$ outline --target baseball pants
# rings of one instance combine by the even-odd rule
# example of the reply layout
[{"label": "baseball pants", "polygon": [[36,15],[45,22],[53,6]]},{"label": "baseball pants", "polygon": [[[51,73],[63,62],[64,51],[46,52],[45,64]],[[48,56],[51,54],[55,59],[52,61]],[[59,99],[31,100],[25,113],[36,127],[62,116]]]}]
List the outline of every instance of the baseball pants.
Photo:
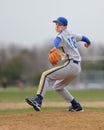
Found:
[{"label": "baseball pants", "polygon": [[58,93],[69,103],[75,98],[71,95],[71,94],[65,87],[78,76],[81,71],[81,69],[80,62],[75,62],[72,60],[68,60],[68,61],[63,64],[63,65],[55,67],[44,72],[42,74],[39,85],[37,93],[37,95],[42,95],[40,96],[44,97],[46,92],[47,92],[48,88],[50,85],[50,83],[54,81],[54,85],[52,86],[54,90]]}]

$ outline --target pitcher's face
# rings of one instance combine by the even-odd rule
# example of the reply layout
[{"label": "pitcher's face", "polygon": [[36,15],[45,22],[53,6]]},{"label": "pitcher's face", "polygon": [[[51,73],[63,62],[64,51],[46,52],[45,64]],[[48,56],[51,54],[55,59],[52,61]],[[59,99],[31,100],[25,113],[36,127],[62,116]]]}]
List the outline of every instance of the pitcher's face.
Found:
[{"label": "pitcher's face", "polygon": [[62,25],[58,23],[56,23],[56,29],[55,27],[56,31],[56,32],[60,32],[67,28],[67,27]]}]

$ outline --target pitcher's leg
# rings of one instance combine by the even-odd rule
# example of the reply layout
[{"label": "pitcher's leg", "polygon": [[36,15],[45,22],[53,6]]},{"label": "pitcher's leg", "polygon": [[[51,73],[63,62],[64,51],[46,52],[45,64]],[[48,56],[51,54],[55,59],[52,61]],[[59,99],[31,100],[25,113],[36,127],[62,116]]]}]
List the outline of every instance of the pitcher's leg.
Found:
[{"label": "pitcher's leg", "polygon": [[57,80],[55,83],[54,87],[55,91],[61,95],[69,104],[74,98],[69,91],[65,88],[76,76],[69,76],[68,78],[61,80]]},{"label": "pitcher's leg", "polygon": [[54,90],[59,94],[60,94],[62,98],[63,97],[66,101],[68,103],[70,103],[74,98],[71,94],[66,88],[61,88],[63,89],[58,89]]},{"label": "pitcher's leg", "polygon": [[69,84],[69,82],[70,82],[72,81],[67,82],[69,81],[66,79],[58,81],[55,83],[55,84],[54,88],[58,94],[60,94],[67,102],[72,104],[72,106],[68,108],[68,111],[82,111],[83,110],[82,106],[78,103],[72,95],[65,87],[65,86]]},{"label": "pitcher's leg", "polygon": [[27,98],[25,99],[28,104],[32,106],[33,106],[36,111],[40,111],[41,109],[42,102],[43,98],[45,95],[45,94],[47,91],[49,85],[49,81],[47,80],[49,80],[47,76],[48,72],[47,74],[47,70],[46,72],[43,72],[41,77],[37,92],[36,98],[31,99],[33,98]]},{"label": "pitcher's leg", "polygon": [[36,111],[40,111],[42,103],[43,97],[44,97],[46,92],[47,92],[47,88],[49,87],[49,82],[57,80],[57,78],[62,78],[62,76],[57,77],[58,73],[60,75],[58,70],[59,70],[68,65],[69,62],[68,61],[65,65],[59,66],[46,71],[42,73],[42,74],[38,88],[37,93],[37,94],[36,98],[31,99],[33,98],[26,98],[26,102],[30,105],[32,105]]},{"label": "pitcher's leg", "polygon": [[47,90],[47,87],[49,87],[49,82],[54,81],[61,79],[63,79],[67,74],[63,72],[67,72],[66,71],[65,67],[69,64],[69,60],[68,63],[67,61],[65,65],[64,63],[64,65],[53,68],[42,73],[42,74],[39,85],[37,93],[37,95],[41,95],[43,98]]},{"label": "pitcher's leg", "polygon": [[[42,73],[41,79],[39,85],[37,93],[37,95],[41,95],[43,98],[45,94],[47,90],[47,89],[49,86],[49,82],[58,80],[62,79],[66,76],[68,72],[67,72],[65,67],[68,65],[69,65],[69,61],[64,64],[65,65],[54,67],[56,68],[53,68]],[[71,79],[74,77],[72,76],[70,77],[73,77],[69,79]]]},{"label": "pitcher's leg", "polygon": [[37,95],[41,95],[43,98],[45,96],[45,92],[46,93],[49,86],[49,80],[45,73],[46,72],[43,72],[41,78],[38,88],[37,93]]}]

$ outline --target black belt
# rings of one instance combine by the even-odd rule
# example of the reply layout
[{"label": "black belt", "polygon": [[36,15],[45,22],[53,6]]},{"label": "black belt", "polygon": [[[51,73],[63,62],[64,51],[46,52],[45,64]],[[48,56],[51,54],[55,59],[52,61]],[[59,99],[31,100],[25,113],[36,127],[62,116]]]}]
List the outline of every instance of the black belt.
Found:
[{"label": "black belt", "polygon": [[[80,61],[73,60],[72,59],[73,63],[78,64],[79,62]],[[71,59],[68,60],[71,61]]]}]

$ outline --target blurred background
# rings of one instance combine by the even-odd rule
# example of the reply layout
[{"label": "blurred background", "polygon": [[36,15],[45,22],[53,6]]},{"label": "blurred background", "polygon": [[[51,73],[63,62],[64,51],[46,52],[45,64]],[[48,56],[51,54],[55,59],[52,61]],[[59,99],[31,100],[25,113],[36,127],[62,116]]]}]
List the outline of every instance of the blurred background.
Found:
[{"label": "blurred background", "polygon": [[82,57],[82,71],[80,75],[69,87],[76,88],[104,88],[104,29],[104,16],[103,18],[104,7],[103,9],[104,1],[102,0],[98,1],[92,0],[84,0],[86,1],[81,0],[75,1],[77,0],[66,0],[62,1],[58,0],[51,0],[53,1],[45,0],[44,1],[38,0],[0,0],[0,87],[6,88],[9,86],[16,86],[20,87],[33,86],[38,85],[40,78],[42,72],[50,67],[48,60],[47,61],[49,51],[53,45],[53,41],[56,35],[55,27],[52,21],[58,17],[63,16],[69,20],[69,24],[68,28],[76,34],[88,36],[92,43],[92,45],[89,49],[85,49],[82,42],[78,44],[78,47]]}]

